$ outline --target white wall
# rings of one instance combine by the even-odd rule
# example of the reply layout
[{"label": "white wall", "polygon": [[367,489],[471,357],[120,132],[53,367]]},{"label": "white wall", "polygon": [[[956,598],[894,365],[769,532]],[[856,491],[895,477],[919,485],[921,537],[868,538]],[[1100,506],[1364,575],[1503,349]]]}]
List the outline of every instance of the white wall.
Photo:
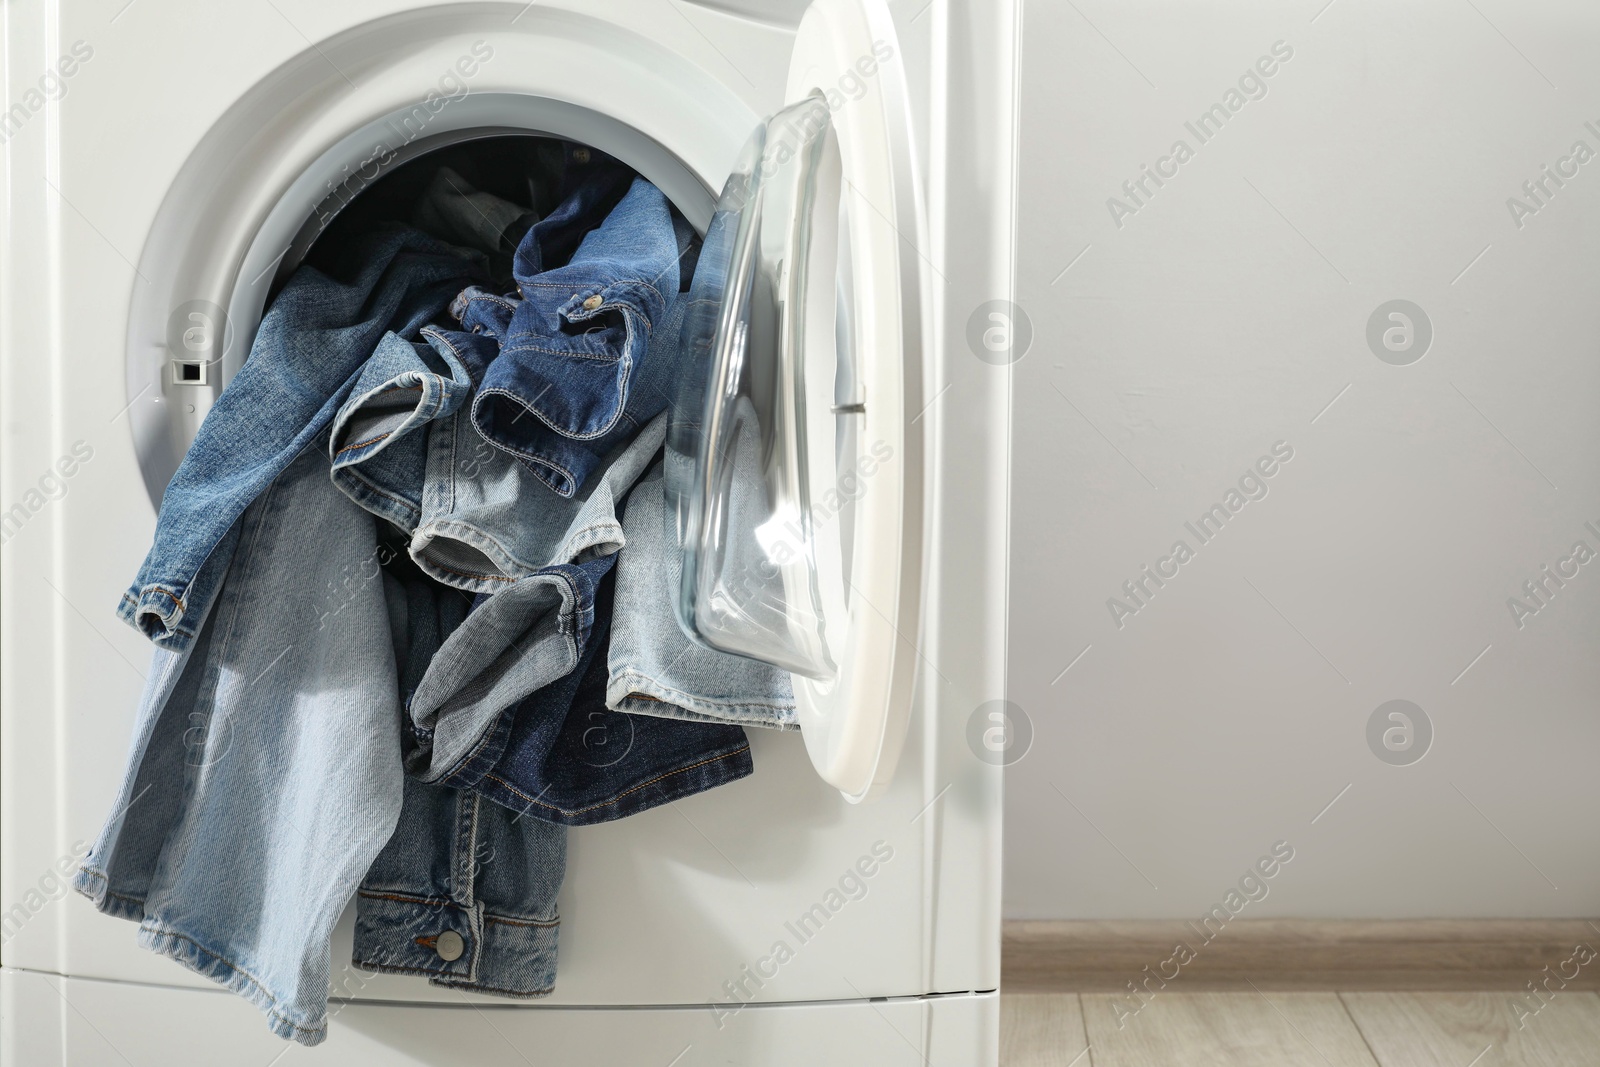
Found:
[{"label": "white wall", "polygon": [[[1007,776],[1006,912],[1012,918],[1198,917],[1280,839],[1295,850],[1247,916],[1386,917],[1578,916],[1600,914],[1600,833],[1595,784],[1600,745],[1600,559],[1587,565],[1519,629],[1507,600],[1580,541],[1600,553],[1600,157],[1586,165],[1519,227],[1506,201],[1581,141],[1600,154],[1600,8],[1591,3],[1513,0],[1033,0],[1026,7],[1017,298],[1035,333],[1016,366],[1009,693],[1031,721],[1035,739]],[[1430,350],[1410,366],[1381,362],[1365,339],[1369,315],[1396,297],[1420,304],[1435,329]],[[1436,731],[1426,758],[1405,767],[1385,763],[1368,747],[1368,717],[1392,698],[1415,702]],[[1185,528],[1281,440],[1294,454],[1208,545]],[[1294,52],[1207,144],[1185,128],[1280,40]],[[1106,601],[1182,538],[1197,552],[1119,629]],[[1118,228],[1106,201],[1181,138],[1196,152]]]}]

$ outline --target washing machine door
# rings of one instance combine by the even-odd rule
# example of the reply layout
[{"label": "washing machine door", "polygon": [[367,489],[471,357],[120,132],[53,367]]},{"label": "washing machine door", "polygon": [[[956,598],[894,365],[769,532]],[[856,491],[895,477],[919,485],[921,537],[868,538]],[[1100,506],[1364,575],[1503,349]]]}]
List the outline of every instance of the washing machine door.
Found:
[{"label": "washing machine door", "polygon": [[852,800],[861,800],[889,783],[909,722],[918,651],[922,545],[922,462],[921,257],[924,230],[913,165],[904,75],[891,18],[882,0],[815,0],[800,23],[788,81],[788,105],[755,130],[723,192],[701,252],[684,327],[690,367],[674,399],[667,454],[667,491],[683,557],[677,615],[686,632],[704,645],[777,664],[793,673],[802,734],[818,773]]}]

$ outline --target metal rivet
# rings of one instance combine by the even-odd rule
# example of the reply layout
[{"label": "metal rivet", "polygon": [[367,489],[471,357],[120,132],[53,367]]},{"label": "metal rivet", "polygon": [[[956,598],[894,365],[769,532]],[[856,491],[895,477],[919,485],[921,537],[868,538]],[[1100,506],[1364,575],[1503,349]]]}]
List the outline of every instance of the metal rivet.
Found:
[{"label": "metal rivet", "polygon": [[602,305],[603,301],[602,297],[598,294],[585,299],[582,306],[587,310],[593,310],[597,309]]},{"label": "metal rivet", "polygon": [[435,947],[438,956],[446,962],[454,961],[462,956],[464,949],[464,942],[461,936],[453,930],[446,930],[437,937]]}]

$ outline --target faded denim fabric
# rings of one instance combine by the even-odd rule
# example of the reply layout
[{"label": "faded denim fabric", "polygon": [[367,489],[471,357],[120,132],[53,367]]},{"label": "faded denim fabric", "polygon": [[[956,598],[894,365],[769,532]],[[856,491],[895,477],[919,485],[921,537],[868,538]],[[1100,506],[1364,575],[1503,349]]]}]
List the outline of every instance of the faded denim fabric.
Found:
[{"label": "faded denim fabric", "polygon": [[493,594],[439,647],[410,701],[409,714],[421,747],[407,756],[407,772],[431,784],[453,784],[456,773],[481,773],[496,762],[508,728],[501,719],[518,701],[575,669],[593,623],[594,590],[624,543],[618,504],[660,448],[666,428],[661,416],[606,463],[603,472],[575,498],[559,497],[516,461],[483,444],[462,411],[431,425],[423,520],[413,535],[409,555],[430,577],[459,589]]},{"label": "faded denim fabric", "polygon": [[660,447],[666,428],[660,418],[602,462],[600,475],[575,496],[560,496],[520,463],[489,445],[476,433],[464,409],[430,426],[421,518],[413,533],[410,552],[420,567],[437,581],[473,592],[497,593],[549,566],[574,563],[615,552],[623,544],[619,504]]},{"label": "faded denim fabric", "polygon": [[338,916],[397,824],[402,793],[401,705],[374,519],[331,485],[324,439],[312,440],[241,517],[237,547],[198,641],[185,650],[158,649],[140,713],[135,744],[117,807],[74,882],[103,911],[140,922],[139,942],[244,996],[266,1013],[273,1032],[309,1046],[325,1038],[331,935]]},{"label": "faded denim fabric", "polygon": [[[666,407],[678,357],[680,261],[698,246],[698,239],[657,188],[638,177],[600,225],[588,233],[564,266],[540,270],[550,260],[546,228],[563,218],[570,202],[530,231],[517,252],[518,299],[469,288],[451,307],[465,328],[495,337],[502,347],[472,404],[472,420],[484,439],[524,461],[537,476],[563,497],[574,495],[607,454]],[[652,345],[654,337],[668,334],[672,343]],[[587,186],[573,196],[576,201],[591,195]]]},{"label": "faded denim fabric", "polygon": [[[104,911],[140,922],[139,941],[251,1000],[278,1035],[312,1046],[325,1038],[332,928],[352,893],[357,896],[356,963],[470,991],[532,998],[554,984],[566,827],[615,819],[750,774],[749,746],[738,723],[793,720],[786,674],[697,646],[683,649],[667,596],[633,620],[613,620],[611,599],[651,597],[676,554],[623,533],[634,526],[662,541],[659,472],[653,498],[629,496],[662,447],[669,384],[678,372],[679,291],[699,241],[657,190],[602,153],[564,145],[559,201],[516,248],[517,298],[468,289],[455,304],[462,331],[428,325],[468,283],[486,280],[484,258],[396,224],[348,241],[340,266],[296,270],[264,319],[250,358],[215,406],[166,493],[153,549],[119,612],[157,644],[125,779],[111,817],[73,884]],[[506,233],[530,219],[440,172],[417,217],[437,232],[503,256]],[[658,720],[608,710],[619,658],[641,682],[619,703]],[[721,693],[749,677],[758,685],[740,702]]]},{"label": "faded denim fabric", "polygon": [[[621,538],[620,501],[656,448],[659,427],[607,463],[601,479],[577,500],[561,499],[519,463],[483,442],[465,417],[445,418],[494,357],[494,340],[483,333],[453,333],[428,327],[421,345],[386,337],[333,426],[335,479],[357,502],[413,534],[409,554],[429,576],[481,595],[518,585],[473,626],[515,614],[521,686],[540,684],[537,691],[507,708],[501,690],[489,702],[449,708],[432,718],[433,689],[408,702],[414,715],[406,766],[429,783],[474,790],[500,803],[550,821],[574,825],[615,819],[743,777],[752,771],[746,739],[736,726],[696,726],[635,719],[605,708],[605,653],[601,647],[596,676],[585,676],[610,629],[610,573]],[[650,359],[671,366],[678,334],[675,329],[656,334]],[[604,755],[592,751],[599,736],[618,739]],[[417,470],[418,445],[428,441],[428,468]],[[583,701],[576,700],[575,689],[587,679]],[[419,522],[416,511],[425,497],[427,513]],[[445,684],[471,688],[458,675]]]},{"label": "faded denim fabric", "polygon": [[678,625],[674,605],[681,573],[681,557],[675,534],[675,522],[665,506],[662,465],[658,463],[638,482],[629,498],[624,524],[626,549],[620,556],[609,660],[608,706],[619,711],[692,720],[794,729],[799,728],[790,675],[782,669],[758,660],[710,649],[691,640]]},{"label": "faded denim fabric", "polygon": [[[372,970],[427,976],[434,984],[505,996],[532,997],[549,993],[555,979],[559,920],[555,904],[565,870],[565,828],[521,818],[468,792],[406,779],[399,821],[392,836],[367,871],[358,891],[353,963]],[[441,643],[461,624],[471,606],[471,595],[434,583],[402,553],[391,558],[384,574],[396,662],[400,665],[402,692],[408,699]],[[403,744],[414,748],[417,739],[406,729]]]},{"label": "faded denim fabric", "polygon": [[465,771],[454,778],[498,803],[529,818],[574,826],[612,821],[737,780],[752,773],[750,745],[739,726],[679,722],[612,711],[606,705],[607,664],[613,605],[614,572],[602,579],[596,592],[593,627],[576,669],[521,701],[505,721],[508,735],[495,765],[471,779]]},{"label": "faded denim fabric", "polygon": [[421,520],[428,442],[427,424],[455,413],[466,401],[498,349],[492,338],[429,326],[421,330],[422,342],[409,342],[394,334],[386,334],[361,370],[351,393],[333,420],[329,446],[333,481],[354,501],[410,535]]},{"label": "faded denim fabric", "polygon": [[310,265],[296,271],[263,318],[248,360],[214,405],[164,494],[153,545],[117,612],[159,645],[181,650],[192,640],[234,552],[238,517],[330,421],[386,332],[411,340],[465,285],[484,277],[483,257],[452,248],[407,227],[387,226],[356,241],[347,251],[348,271],[335,278]]}]

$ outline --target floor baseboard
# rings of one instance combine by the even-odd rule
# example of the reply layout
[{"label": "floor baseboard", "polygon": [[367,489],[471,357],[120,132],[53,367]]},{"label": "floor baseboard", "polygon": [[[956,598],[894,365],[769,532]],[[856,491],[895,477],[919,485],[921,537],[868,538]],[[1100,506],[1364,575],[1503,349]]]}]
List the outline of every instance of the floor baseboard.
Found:
[{"label": "floor baseboard", "polygon": [[1522,989],[1548,981],[1547,989],[1600,989],[1600,920],[1329,920],[1259,919],[1201,925],[1184,921],[1011,921],[1003,924],[1002,981],[1005,992],[1126,992],[1129,984],[1166,982],[1194,992],[1261,989],[1314,991]]}]

